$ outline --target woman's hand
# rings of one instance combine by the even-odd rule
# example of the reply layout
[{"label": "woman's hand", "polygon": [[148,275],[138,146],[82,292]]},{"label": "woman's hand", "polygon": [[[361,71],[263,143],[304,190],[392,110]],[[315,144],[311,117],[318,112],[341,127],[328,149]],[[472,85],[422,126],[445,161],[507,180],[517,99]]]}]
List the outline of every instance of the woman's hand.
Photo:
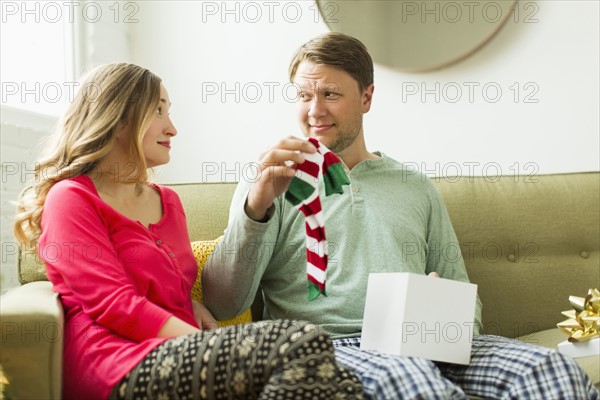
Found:
[{"label": "woman's hand", "polygon": [[216,329],[218,326],[217,322],[208,309],[202,304],[192,299],[193,310],[195,319],[198,325],[204,330],[209,330]]}]

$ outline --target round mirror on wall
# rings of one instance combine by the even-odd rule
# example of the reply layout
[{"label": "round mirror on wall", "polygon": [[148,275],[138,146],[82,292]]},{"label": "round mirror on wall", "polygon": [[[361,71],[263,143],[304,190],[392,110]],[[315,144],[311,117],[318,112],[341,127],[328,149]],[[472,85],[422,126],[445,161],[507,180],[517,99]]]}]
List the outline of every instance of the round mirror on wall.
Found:
[{"label": "round mirror on wall", "polygon": [[458,1],[438,0],[404,1],[406,0],[317,0],[318,8],[323,19],[332,31],[341,32],[356,37],[366,45],[375,62],[381,64],[409,72],[427,71],[441,68],[459,61],[472,54],[490,40],[512,14],[516,0],[462,0]]}]

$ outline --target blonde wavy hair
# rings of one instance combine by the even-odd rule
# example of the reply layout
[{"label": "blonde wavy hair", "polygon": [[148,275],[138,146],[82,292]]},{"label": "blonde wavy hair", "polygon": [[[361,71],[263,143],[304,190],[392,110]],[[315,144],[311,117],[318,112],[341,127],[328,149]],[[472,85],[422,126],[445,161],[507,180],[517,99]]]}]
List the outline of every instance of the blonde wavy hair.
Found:
[{"label": "blonde wavy hair", "polygon": [[75,177],[91,171],[111,152],[118,130],[126,126],[134,140],[130,140],[129,158],[132,165],[136,166],[132,175],[130,170],[122,178],[129,182],[144,182],[148,179],[146,162],[142,149],[143,137],[149,126],[152,117],[159,104],[161,79],[150,71],[136,65],[123,63],[101,65],[88,73],[82,78],[77,94],[60,122],[55,132],[44,146],[45,152],[35,165],[33,182],[21,194],[18,201],[13,233],[25,250],[32,250],[41,233],[40,223],[46,197],[52,186],[59,181]]}]

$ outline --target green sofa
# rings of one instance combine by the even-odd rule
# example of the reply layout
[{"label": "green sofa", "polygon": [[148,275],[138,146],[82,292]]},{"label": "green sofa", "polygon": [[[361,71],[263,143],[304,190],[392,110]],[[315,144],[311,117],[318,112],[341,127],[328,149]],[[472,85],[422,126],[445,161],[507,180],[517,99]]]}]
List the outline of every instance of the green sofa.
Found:
[{"label": "green sofa", "polygon": [[[567,338],[555,326],[563,319],[561,312],[571,308],[568,299],[570,295],[584,297],[591,287],[600,288],[600,172],[521,177],[458,177],[432,178],[444,198],[458,237],[471,281],[477,284],[483,307],[484,332],[519,339],[531,343],[553,347]],[[10,382],[10,389],[16,398],[57,399],[61,396],[61,363],[63,315],[59,299],[46,280],[43,265],[36,262],[35,257],[22,254],[17,267],[21,286],[10,291],[1,298],[2,347],[0,362]],[[187,213],[190,236],[193,241],[213,239],[221,235],[226,227],[229,203],[235,187],[234,183],[196,183],[171,185],[180,195]],[[577,359],[596,385],[600,387],[600,356],[591,356]]]}]

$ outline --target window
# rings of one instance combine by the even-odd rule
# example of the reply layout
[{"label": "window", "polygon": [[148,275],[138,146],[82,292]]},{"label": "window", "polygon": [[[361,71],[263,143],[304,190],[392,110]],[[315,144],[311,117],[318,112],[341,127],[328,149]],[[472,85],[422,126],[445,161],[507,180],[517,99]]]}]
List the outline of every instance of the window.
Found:
[{"label": "window", "polygon": [[61,115],[72,98],[76,88],[73,76],[73,58],[74,6],[68,2],[26,1],[1,1],[0,61],[1,101],[2,105],[54,116]]}]

